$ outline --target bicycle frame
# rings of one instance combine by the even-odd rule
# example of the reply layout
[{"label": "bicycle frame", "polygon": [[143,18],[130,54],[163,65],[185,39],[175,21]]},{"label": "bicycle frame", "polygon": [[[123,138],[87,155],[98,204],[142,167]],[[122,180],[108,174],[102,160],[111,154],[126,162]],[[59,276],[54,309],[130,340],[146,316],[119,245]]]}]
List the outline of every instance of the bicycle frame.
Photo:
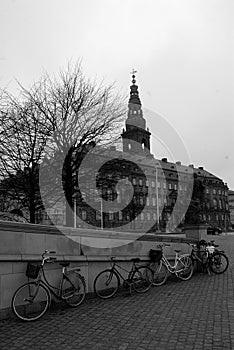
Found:
[{"label": "bicycle frame", "polygon": [[[74,288],[74,286],[71,280],[66,276],[66,271],[67,271],[66,267],[62,267],[62,275],[60,279],[59,286],[60,287],[53,286],[48,280],[45,274],[45,272],[43,266],[45,264],[42,264],[40,268],[40,269],[37,281],[34,282],[37,283],[38,287],[36,292],[34,296],[32,297],[34,298],[36,297],[40,284],[41,284],[49,290],[49,292],[53,294],[56,298],[60,299],[64,299],[62,295],[62,288],[63,282],[64,280],[68,280]],[[74,270],[76,269],[71,269]],[[43,280],[42,278],[43,275]]]},{"label": "bicycle frame", "polygon": [[[113,264],[111,268],[111,271],[113,271],[124,281],[128,280],[128,279],[131,280],[132,276],[135,271],[136,267],[136,265],[133,261],[132,267],[130,271],[124,268],[119,265],[114,261],[113,260]],[[116,266],[122,270],[128,273],[128,275],[127,279],[125,279],[120,272],[116,267]]]},{"label": "bicycle frame", "polygon": [[201,264],[205,266],[206,264],[198,254],[198,253],[203,252],[201,253],[205,253],[206,258],[208,258],[207,250],[206,249],[202,250],[198,249],[194,249],[194,247],[193,247],[190,255],[192,259],[192,260],[196,260],[200,262]]},{"label": "bicycle frame", "polygon": [[181,256],[176,252],[175,258],[174,261],[174,265],[171,265],[170,263],[164,254],[163,253],[162,259],[161,259],[164,264],[165,264],[167,268],[170,273],[174,273],[176,274],[184,270],[182,269],[184,268],[178,269],[176,269],[178,265],[179,261],[180,263],[180,258]]}]

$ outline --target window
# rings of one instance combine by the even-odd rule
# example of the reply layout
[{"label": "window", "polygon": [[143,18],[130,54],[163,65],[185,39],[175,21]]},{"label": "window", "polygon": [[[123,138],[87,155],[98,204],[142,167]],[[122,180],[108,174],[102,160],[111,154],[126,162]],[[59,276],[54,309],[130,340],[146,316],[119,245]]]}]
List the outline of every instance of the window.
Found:
[{"label": "window", "polygon": [[130,142],[128,145],[128,149],[131,150],[131,147],[132,149]]},{"label": "window", "polygon": [[213,194],[216,195],[216,189],[213,189]]},{"label": "window", "polygon": [[166,182],[163,183],[163,188],[166,189]]},{"label": "window", "polygon": [[148,187],[149,187],[149,181],[147,179],[146,182],[145,186]]},{"label": "window", "polygon": [[157,184],[157,188],[160,189],[161,185],[161,184],[158,180]]},{"label": "window", "polygon": [[156,198],[154,196],[152,199],[152,205],[155,206],[156,206]]},{"label": "window", "polygon": [[87,217],[87,214],[85,210],[82,210],[81,215],[83,221],[85,221]]},{"label": "window", "polygon": [[117,203],[121,203],[121,197],[120,192],[121,191],[117,190]]},{"label": "window", "polygon": [[143,197],[140,197],[139,201],[140,205],[143,205],[144,204]]},{"label": "window", "polygon": [[107,200],[112,200],[113,196],[112,191],[112,189],[108,188],[107,191]]},{"label": "window", "polygon": [[175,182],[174,186],[174,190],[177,190],[177,184]]},{"label": "window", "polygon": [[151,183],[152,188],[155,188],[155,181],[153,179]]},{"label": "window", "polygon": [[146,200],[146,205],[149,206],[150,205],[149,198],[148,196]]},{"label": "window", "polygon": [[109,220],[113,220],[114,218],[114,213],[113,212],[109,212]]},{"label": "window", "polygon": [[168,189],[171,190],[172,188],[172,184],[170,182],[168,185]]},{"label": "window", "polygon": [[147,214],[147,220],[149,221],[151,218],[151,216],[149,212]]},{"label": "window", "polygon": [[206,188],[206,194],[209,194],[209,188]]},{"label": "window", "polygon": [[121,210],[118,214],[119,218],[119,220],[122,220],[123,219],[122,212]]},{"label": "window", "polygon": [[139,179],[139,185],[142,186],[143,184],[143,183],[142,179]]},{"label": "window", "polygon": [[213,204],[215,209],[217,209],[217,200],[215,199],[213,199]]},{"label": "window", "polygon": [[132,181],[133,185],[136,185],[136,178],[132,178]]},{"label": "window", "polygon": [[144,213],[141,213],[140,216],[142,222],[144,219]]},{"label": "window", "polygon": [[101,220],[101,215],[99,211],[96,211],[96,220]]}]

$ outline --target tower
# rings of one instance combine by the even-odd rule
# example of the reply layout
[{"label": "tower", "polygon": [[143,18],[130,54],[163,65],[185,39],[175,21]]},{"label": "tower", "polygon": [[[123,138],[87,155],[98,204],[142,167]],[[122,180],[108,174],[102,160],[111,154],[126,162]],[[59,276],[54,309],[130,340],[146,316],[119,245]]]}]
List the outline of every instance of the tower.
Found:
[{"label": "tower", "polygon": [[141,102],[139,97],[138,86],[134,83],[136,83],[135,76],[136,71],[133,70],[131,74],[132,74],[132,84],[130,87],[130,97],[128,105],[128,116],[126,122],[126,131],[124,128],[122,133],[123,149],[124,152],[132,153],[141,155],[145,155],[150,153],[150,137],[151,133],[146,128],[146,122],[143,117],[143,113],[141,107]]}]

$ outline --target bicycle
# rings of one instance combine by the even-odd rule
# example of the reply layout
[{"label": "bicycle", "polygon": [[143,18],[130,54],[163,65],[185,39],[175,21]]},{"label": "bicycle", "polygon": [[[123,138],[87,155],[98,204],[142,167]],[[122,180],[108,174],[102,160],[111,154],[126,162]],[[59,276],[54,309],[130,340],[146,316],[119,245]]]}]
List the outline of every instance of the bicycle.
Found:
[{"label": "bicycle", "polygon": [[153,285],[158,286],[163,285],[166,281],[170,272],[170,274],[175,274],[179,279],[184,280],[188,280],[192,277],[193,273],[193,264],[190,255],[188,254],[179,255],[180,250],[175,250],[175,256],[173,266],[167,259],[163,252],[163,248],[166,246],[170,246],[170,244],[163,243],[158,245],[159,250],[150,249],[150,254],[151,259],[150,266],[154,273],[153,280]]},{"label": "bicycle", "polygon": [[[26,274],[28,278],[28,282],[19,287],[15,292],[13,296],[11,305],[14,313],[18,318],[24,321],[34,321],[43,316],[48,309],[51,303],[51,294],[55,296],[57,299],[64,300],[70,307],[75,307],[81,304],[85,297],[86,285],[84,277],[79,274],[80,269],[76,267],[75,268],[67,269],[71,262],[63,262],[59,263],[62,267],[62,275],[60,280],[59,287],[54,286],[47,280],[44,269],[44,263],[52,263],[56,261],[56,257],[46,256],[48,254],[56,254],[55,251],[46,251],[42,255],[42,259],[40,263],[35,265],[29,261],[27,265]],[[31,278],[35,281],[30,281]]]},{"label": "bicycle", "polygon": [[201,264],[203,271],[207,271],[210,276],[210,271],[211,271],[216,274],[220,274],[224,273],[227,269],[229,265],[229,260],[224,251],[219,250],[217,249],[218,245],[216,245],[214,241],[206,242],[205,240],[201,240],[197,245],[195,244],[187,243],[192,249],[190,254],[191,260],[192,258],[193,263],[198,262]]},{"label": "bicycle", "polygon": [[[111,268],[101,271],[95,278],[93,287],[96,295],[103,299],[107,299],[113,297],[117,292],[120,286],[120,279],[124,280],[123,281],[123,287],[129,288],[131,294],[133,288],[135,292],[139,293],[143,293],[149,290],[152,284],[153,280],[153,274],[149,267],[141,265],[137,266],[140,261],[139,257],[131,259],[132,263],[132,266],[130,271],[122,267],[115,261],[115,257],[110,258],[112,264]],[[127,278],[124,278],[119,270],[120,269],[128,273]]]}]

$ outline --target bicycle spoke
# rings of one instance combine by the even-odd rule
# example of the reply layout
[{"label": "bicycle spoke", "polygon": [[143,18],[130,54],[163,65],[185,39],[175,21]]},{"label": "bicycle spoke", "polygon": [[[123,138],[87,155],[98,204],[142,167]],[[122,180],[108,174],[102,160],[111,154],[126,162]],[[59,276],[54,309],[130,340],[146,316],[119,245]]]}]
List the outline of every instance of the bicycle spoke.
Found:
[{"label": "bicycle spoke", "polygon": [[145,266],[139,266],[141,267],[137,267],[135,271],[132,279],[133,283],[133,288],[136,292],[141,293],[143,293],[149,290],[153,282],[153,273],[151,269],[149,267]]},{"label": "bicycle spoke", "polygon": [[25,321],[33,321],[39,319],[46,311],[49,306],[50,302],[50,295],[46,288],[42,285],[38,285],[36,282],[32,282],[25,284],[17,289],[12,299],[12,308],[16,316]]},{"label": "bicycle spoke", "polygon": [[97,296],[101,298],[106,299],[111,297],[117,292],[120,283],[118,275],[113,271],[110,268],[99,273],[96,277],[94,281],[94,290]]},{"label": "bicycle spoke", "polygon": [[67,272],[66,277],[63,282],[62,291],[62,296],[65,300],[69,306],[74,307],[80,305],[83,301],[85,297],[85,291],[86,287],[84,278],[77,272],[75,271],[71,271]]}]

